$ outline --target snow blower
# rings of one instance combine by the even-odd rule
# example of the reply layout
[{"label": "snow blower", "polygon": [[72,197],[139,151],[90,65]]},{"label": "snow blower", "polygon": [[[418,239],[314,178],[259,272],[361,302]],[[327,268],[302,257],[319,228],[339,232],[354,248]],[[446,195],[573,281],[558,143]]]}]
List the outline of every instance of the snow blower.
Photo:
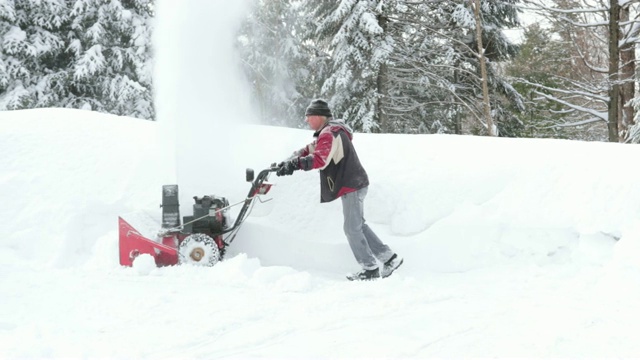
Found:
[{"label": "snow blower", "polygon": [[[162,226],[155,239],[150,239],[144,236],[121,217],[119,217],[119,250],[120,264],[124,266],[132,266],[135,258],[143,254],[149,254],[154,257],[157,266],[166,266],[180,264],[190,264],[208,266],[213,266],[224,257],[226,248],[232,243],[241,225],[248,215],[255,200],[268,193],[272,185],[267,182],[270,173],[277,171],[277,167],[273,163],[270,168],[263,169],[254,180],[254,172],[251,168],[246,170],[246,180],[251,183],[250,190],[245,200],[230,205],[226,198],[212,195],[194,196],[193,215],[184,216],[180,224],[178,185],[163,185],[162,190]],[[236,205],[243,205],[232,225],[229,217],[228,210]]]}]

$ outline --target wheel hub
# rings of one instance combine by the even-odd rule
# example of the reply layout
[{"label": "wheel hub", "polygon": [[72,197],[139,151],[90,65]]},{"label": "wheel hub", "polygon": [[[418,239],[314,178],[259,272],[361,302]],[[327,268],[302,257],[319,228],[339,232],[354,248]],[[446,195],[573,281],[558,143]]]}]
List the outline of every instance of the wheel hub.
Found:
[{"label": "wheel hub", "polygon": [[191,259],[192,259],[197,262],[201,260],[204,257],[205,253],[204,249],[200,248],[195,248],[191,251],[190,255]]}]

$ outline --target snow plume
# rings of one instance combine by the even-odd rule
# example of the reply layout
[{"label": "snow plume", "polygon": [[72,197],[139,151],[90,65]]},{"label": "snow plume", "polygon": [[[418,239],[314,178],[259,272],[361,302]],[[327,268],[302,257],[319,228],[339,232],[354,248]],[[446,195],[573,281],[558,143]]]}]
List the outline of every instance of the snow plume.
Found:
[{"label": "snow plume", "polygon": [[178,2],[171,0],[160,0],[157,4],[157,20],[154,36],[156,56],[155,78],[156,90],[155,98],[164,146],[162,158],[167,164],[166,182],[176,182],[180,184],[181,204],[190,206],[190,196],[208,194],[213,186],[223,192],[228,188],[219,182],[228,179],[238,180],[247,165],[234,161],[234,153],[230,148],[246,149],[242,136],[236,129],[237,124],[248,122],[251,117],[248,86],[241,74],[236,51],[234,47],[235,35],[249,4],[245,1],[201,0]]}]

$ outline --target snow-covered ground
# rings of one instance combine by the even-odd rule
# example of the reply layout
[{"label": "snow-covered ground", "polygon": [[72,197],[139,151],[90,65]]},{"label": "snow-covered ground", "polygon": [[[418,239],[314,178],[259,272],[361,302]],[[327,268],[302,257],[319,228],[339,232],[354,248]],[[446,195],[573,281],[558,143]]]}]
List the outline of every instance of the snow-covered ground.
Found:
[{"label": "snow-covered ground", "polygon": [[458,136],[356,134],[354,143],[372,182],[364,205],[367,220],[380,237],[405,258],[405,264],[390,278],[372,282],[348,282],[344,274],[359,270],[342,232],[341,202],[319,204],[319,176],[316,171],[269,179],[276,184],[263,203],[257,203],[222,262],[211,268],[184,266],[154,268],[143,255],[129,268],[118,265],[118,218],[159,220],[162,184],[179,183],[183,216],[189,213],[193,195],[213,194],[227,197],[232,203],[243,200],[248,190],[244,172],[247,167],[258,170],[284,158],[311,140],[311,131],[246,124],[252,116],[233,50],[234,31],[248,2],[204,0],[185,2],[158,0],[154,81],[158,123],[76,110],[48,109],[0,112],[0,359],[236,359],[257,358],[280,359],[366,359],[527,357],[532,358],[639,358],[637,335],[640,325],[640,173],[635,169],[640,149],[634,145]]},{"label": "snow-covered ground", "polygon": [[[336,358],[585,357],[640,357],[637,335],[640,325],[640,175],[635,168],[640,151],[635,145],[457,136],[356,134],[354,143],[372,181],[364,212],[370,225],[393,249],[405,257],[405,264],[390,278],[373,282],[348,282],[343,275],[358,269],[342,232],[340,202],[320,204],[317,172],[299,172],[290,177],[270,178],[275,184],[265,203],[257,203],[230,249],[226,260],[211,268],[184,266],[152,268],[141,262],[132,268],[119,267],[117,216],[142,213],[158,220],[162,181],[171,167],[163,163],[158,123],[75,110],[45,109],[0,112],[0,359],[71,358],[218,358]],[[242,200],[248,189],[243,168],[259,169],[281,159],[311,139],[311,131],[242,124],[237,129],[243,146],[211,149],[195,156],[205,166],[217,168],[217,177],[193,175],[192,182],[233,202]],[[180,188],[184,196],[205,195]]]}]

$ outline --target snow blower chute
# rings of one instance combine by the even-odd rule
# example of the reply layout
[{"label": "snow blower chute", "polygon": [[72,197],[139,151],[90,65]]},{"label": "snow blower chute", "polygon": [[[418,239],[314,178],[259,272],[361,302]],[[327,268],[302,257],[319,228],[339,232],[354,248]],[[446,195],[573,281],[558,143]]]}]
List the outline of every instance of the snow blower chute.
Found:
[{"label": "snow blower chute", "polygon": [[[273,163],[270,168],[263,169],[254,180],[254,172],[251,168],[246,170],[246,180],[252,184],[246,199],[240,202],[230,205],[226,198],[209,195],[199,197],[194,195],[193,215],[183,217],[181,225],[179,209],[178,185],[164,185],[162,189],[162,227],[155,239],[150,239],[144,236],[120,216],[119,218],[119,248],[120,264],[124,266],[132,266],[135,258],[142,254],[149,254],[153,256],[157,266],[164,266],[182,264],[192,264],[208,266],[212,266],[222,259],[226,249],[234,239],[240,226],[248,215],[249,210],[255,200],[269,192],[272,184],[267,182],[270,173],[277,171],[277,167]],[[243,204],[233,224],[229,221],[228,211],[231,207]]]}]

